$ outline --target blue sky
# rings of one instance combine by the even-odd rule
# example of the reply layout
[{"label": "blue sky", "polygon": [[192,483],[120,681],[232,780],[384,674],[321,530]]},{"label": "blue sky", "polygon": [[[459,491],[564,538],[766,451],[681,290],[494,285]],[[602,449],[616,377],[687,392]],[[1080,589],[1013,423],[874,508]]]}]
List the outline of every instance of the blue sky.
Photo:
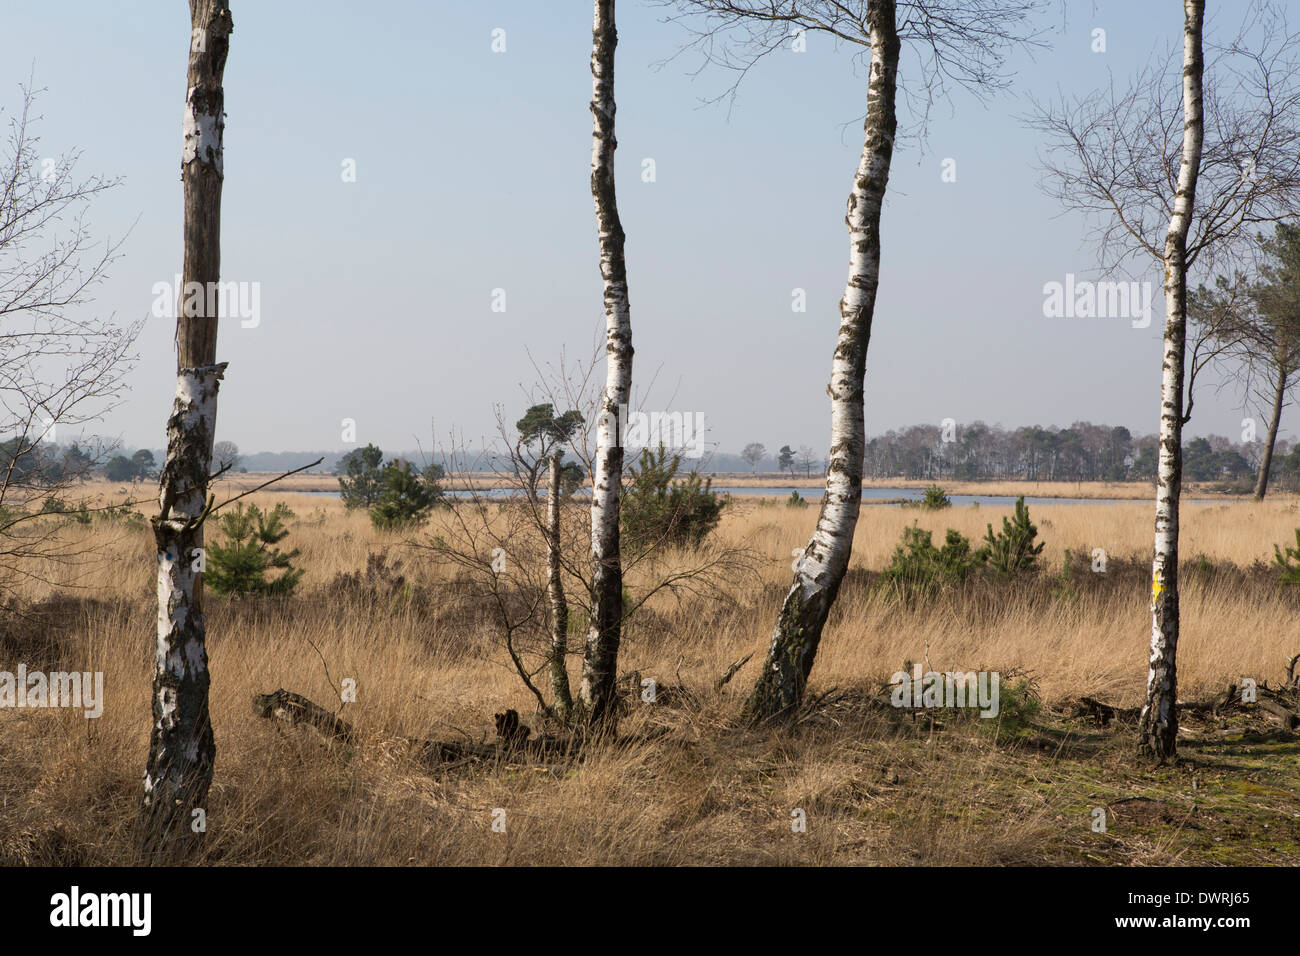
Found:
[{"label": "blue sky", "polygon": [[[591,4],[583,2],[371,2],[235,0],[227,96],[222,278],[262,284],[259,327],[222,326],[218,358],[231,363],[221,395],[218,433],[248,451],[340,448],[340,420],[356,419],[358,440],[398,450],[458,428],[472,441],[493,431],[493,403],[521,412],[533,362],[589,354],[603,321],[589,176]],[[702,103],[725,90],[731,77],[683,58],[656,69],[686,38],[657,8],[622,0],[617,66],[619,203],[625,229],[638,384],[656,380],[645,407],[702,412],[719,449],[733,452],[749,441],[825,449],[829,428],[826,388],[848,258],[843,208],[860,149],[866,78],[848,51],[810,35],[805,54],[783,49],[749,73],[733,110]],[[1181,4],[1106,0],[1047,17],[1052,49],[1012,59],[1013,86],[986,105],[961,92],[933,112],[926,151],[908,141],[896,153],[883,225],[883,270],[866,378],[868,432],[949,417],[1008,425],[1106,422],[1152,433],[1158,424],[1162,301],[1153,264],[1155,321],[1143,330],[1122,319],[1045,319],[1042,285],[1096,268],[1079,223],[1036,190],[1038,135],[1022,126],[1026,94],[1081,93],[1130,72],[1181,34]],[[40,87],[42,154],[81,148],[80,171],[125,178],[92,209],[96,234],[115,237],[136,224],[94,308],[130,320],[149,314],[154,283],[171,280],[181,263],[180,141],[189,19],[186,3],[140,0],[102,3],[5,0],[0,29],[0,107],[11,112],[30,69]],[[99,429],[134,445],[160,447],[174,384],[173,320],[149,318],[128,398]],[[1242,413],[1232,388],[1199,394],[1190,432],[1238,435]],[[1093,28],[1107,30],[1107,52],[1091,53]],[[806,289],[807,312],[791,311],[792,289]],[[956,159],[957,182],[941,182],[943,159]],[[493,289],[506,290],[506,312],[491,311]],[[505,53],[491,51],[493,29],[505,29]],[[656,181],[642,182],[642,159],[654,158]],[[344,160],[356,160],[357,182],[342,182]]]}]

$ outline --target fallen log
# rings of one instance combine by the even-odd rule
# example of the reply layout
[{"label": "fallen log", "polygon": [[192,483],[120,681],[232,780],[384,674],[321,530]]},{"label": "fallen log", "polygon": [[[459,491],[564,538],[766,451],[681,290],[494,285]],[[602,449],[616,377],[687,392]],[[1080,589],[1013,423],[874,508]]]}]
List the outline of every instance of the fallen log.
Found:
[{"label": "fallen log", "polygon": [[281,688],[272,693],[254,695],[253,707],[254,713],[263,718],[276,718],[295,726],[300,723],[306,724],[328,739],[348,744],[355,743],[355,735],[350,724],[301,695]]},{"label": "fallen log", "polygon": [[1059,708],[1064,715],[1069,717],[1094,719],[1100,726],[1108,726],[1112,720],[1118,719],[1122,722],[1135,722],[1141,713],[1139,708],[1121,708],[1106,704],[1091,697],[1083,696],[1063,701]]},{"label": "fallen log", "polygon": [[[1230,685],[1224,694],[1198,700],[1181,700],[1176,704],[1180,714],[1194,715],[1203,719],[1220,716],[1229,711],[1248,711],[1253,705],[1281,724],[1283,729],[1290,730],[1300,727],[1300,699],[1293,699],[1296,695],[1280,693],[1262,683],[1255,688],[1255,701],[1243,702],[1237,685]],[[1067,717],[1095,719],[1100,726],[1106,726],[1113,720],[1132,723],[1140,717],[1140,708],[1121,708],[1106,704],[1091,697],[1079,697],[1064,700],[1055,708]]]},{"label": "fallen log", "polygon": [[1257,697],[1254,704],[1279,723],[1284,730],[1291,730],[1300,725],[1300,715],[1295,710],[1283,703],[1273,692],[1261,687],[1257,689]]},{"label": "fallen log", "polygon": [[[397,738],[407,743],[426,763],[434,765],[469,761],[484,761],[516,756],[552,757],[557,756],[578,756],[581,741],[576,737],[531,736],[531,729],[520,722],[518,713],[512,709],[495,715],[499,742],[478,744],[472,742],[444,741],[404,736]],[[254,713],[263,718],[280,720],[292,726],[307,725],[331,743],[355,744],[358,737],[350,724],[302,695],[281,688],[269,694],[255,694],[253,701]]]}]

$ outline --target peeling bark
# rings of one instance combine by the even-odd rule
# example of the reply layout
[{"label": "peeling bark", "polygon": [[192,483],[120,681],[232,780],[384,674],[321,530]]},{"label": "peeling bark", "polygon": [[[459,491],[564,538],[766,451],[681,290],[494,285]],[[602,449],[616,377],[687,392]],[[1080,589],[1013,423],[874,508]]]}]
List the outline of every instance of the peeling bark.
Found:
[{"label": "peeling bark", "polygon": [[552,687],[552,706],[559,720],[568,722],[572,711],[572,700],[566,662],[569,612],[563,587],[561,559],[561,453],[557,452],[550,459],[547,524],[548,588],[551,605],[551,643],[549,667]]},{"label": "peeling bark", "polygon": [[579,696],[588,721],[594,725],[614,719],[616,669],[623,612],[619,525],[619,497],[623,466],[622,437],[619,433],[619,409],[629,404],[633,351],[624,251],[624,235],[617,208],[614,176],[615,128],[614,63],[617,40],[614,0],[595,0],[591,68],[593,79],[593,139],[591,185],[598,228],[606,323],[606,380],[596,432],[592,501],[592,549],[593,569],[590,622],[586,638]]},{"label": "peeling bark", "polygon": [[[194,852],[204,836],[192,828],[194,809],[205,809],[216,754],[208,707],[209,684],[202,579],[197,556],[201,554],[219,384],[227,365],[215,361],[218,316],[187,315],[178,307],[177,324],[178,374],[175,400],[167,426],[168,449],[160,480],[160,514],[152,521],[158,556],[158,610],[152,708],[153,720],[139,833],[142,855],[152,862],[176,862]],[[222,79],[233,21],[226,0],[191,0],[192,26],[184,127],[182,170],[185,215],[184,284],[218,282],[220,274],[220,216],[224,106]]]},{"label": "peeling bark", "polygon": [[208,462],[215,426],[217,394],[225,364],[181,371],[171,417],[168,422],[168,453],[162,472],[159,515],[151,520],[158,553],[158,595],[157,638],[152,707],[153,723],[148,764],[144,782],[146,828],[144,847],[148,853],[166,858],[185,855],[185,845],[195,841],[190,826],[192,810],[204,807],[213,769],[215,746],[208,713],[209,678],[205,642],[206,628],[202,605],[202,576],[193,557],[203,544],[202,523],[205,511]]},{"label": "peeling bark", "polygon": [[746,706],[747,717],[755,723],[786,713],[800,703],[829,611],[848,566],[860,504],[865,435],[864,373],[880,270],[880,221],[897,125],[895,106],[900,47],[893,0],[871,3],[868,14],[871,60],[863,149],[848,201],[846,220],[850,235],[850,258],[846,288],[840,304],[841,319],[828,390],[832,403],[831,440],[826,491],[815,531],[798,562],[793,581],[774,629],[766,662]]},{"label": "peeling bark", "polygon": [[1152,593],[1152,631],[1146,696],[1140,719],[1139,752],[1163,761],[1175,758],[1178,723],[1176,657],[1179,632],[1178,551],[1181,484],[1184,377],[1187,308],[1186,293],[1187,280],[1186,243],[1193,209],[1203,141],[1203,112],[1202,97],[1204,0],[1185,0],[1183,91],[1184,119],[1183,149],[1172,213],[1164,247],[1166,315],[1161,393],[1162,397],[1158,467]]}]

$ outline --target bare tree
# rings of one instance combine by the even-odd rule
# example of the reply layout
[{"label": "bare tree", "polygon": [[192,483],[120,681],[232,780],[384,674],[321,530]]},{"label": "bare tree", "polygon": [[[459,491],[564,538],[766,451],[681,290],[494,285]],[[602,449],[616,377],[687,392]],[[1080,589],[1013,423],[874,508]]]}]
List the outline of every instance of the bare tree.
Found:
[{"label": "bare tree", "polygon": [[160,480],[160,511],[152,521],[157,548],[159,609],[153,692],[153,720],[141,818],[140,845],[146,860],[173,861],[192,853],[201,844],[206,803],[215,761],[215,744],[209,716],[209,680],[202,582],[203,524],[209,508],[207,496],[216,421],[217,393],[226,365],[215,363],[218,317],[210,307],[215,297],[207,294],[220,280],[220,214],[223,174],[224,72],[233,24],[228,0],[190,0],[192,24],[183,130],[184,252],[183,276],[186,307],[177,309],[178,387],[167,427],[168,449]]},{"label": "bare tree", "polygon": [[[1229,268],[1253,224],[1290,218],[1300,203],[1300,85],[1297,81],[1297,38],[1287,30],[1285,18],[1266,2],[1253,4],[1242,30],[1227,44],[1211,45],[1211,58],[1204,58],[1204,0],[1185,0],[1181,57],[1155,58],[1126,89],[1111,88],[1074,101],[1036,106],[1030,124],[1048,135],[1050,146],[1043,163],[1045,190],[1069,208],[1085,212],[1104,268],[1118,269],[1135,260],[1158,260],[1163,270],[1166,303],[1152,590],[1152,634],[1147,693],[1141,723],[1141,751],[1164,761],[1176,755],[1176,652],[1179,627],[1178,576],[1178,517],[1182,478],[1182,427],[1190,419],[1195,376],[1206,358],[1196,350],[1187,376],[1187,276],[1195,265],[1208,273]],[[1261,38],[1252,45],[1248,40],[1252,29]]]},{"label": "bare tree", "polygon": [[[479,481],[468,481],[465,495],[448,499],[432,542],[412,541],[455,572],[458,589],[487,608],[512,669],[538,704],[538,711],[560,725],[571,725],[587,717],[572,699],[567,664],[569,607],[589,619],[595,612],[596,594],[587,521],[589,507],[574,493],[584,471],[589,477],[594,462],[593,443],[600,428],[594,424],[605,393],[593,379],[598,360],[568,367],[562,359],[559,368],[537,369],[543,380],[528,394],[529,410],[511,432],[503,409],[497,409],[498,452],[472,457],[463,448],[442,453],[453,474],[481,476],[486,468],[496,477],[492,485],[506,494],[492,499],[478,491]],[[621,603],[620,630],[637,610],[655,597],[703,598],[713,602],[734,603],[731,592],[738,583],[754,581],[755,558],[751,549],[726,546],[682,554],[665,533],[634,539],[620,566],[634,598]],[[535,487],[539,462],[549,467],[547,501],[543,508]],[[571,451],[579,464],[560,465],[565,451]],[[611,697],[607,718],[614,719],[618,697]],[[549,697],[539,675],[549,674]],[[555,407],[567,407],[572,410],[556,417]]]},{"label": "bare tree", "polygon": [[746,445],[742,451],[741,455],[744,460],[751,465],[751,471],[755,471],[757,465],[764,457],[766,453],[765,446],[761,443],[753,442]]},{"label": "bare tree", "polygon": [[607,381],[598,418],[591,507],[592,603],[579,694],[588,721],[595,727],[614,715],[613,703],[622,620],[622,569],[619,545],[619,500],[623,463],[622,437],[619,433],[620,411],[628,405],[631,390],[633,350],[624,247],[625,238],[617,208],[614,173],[615,131],[614,63],[617,40],[614,0],[595,0],[591,68],[593,79],[593,138],[591,184],[597,222],[606,319]]},{"label": "bare tree", "polygon": [[228,441],[217,441],[213,447],[212,460],[219,471],[227,471],[233,469],[238,465],[241,458],[238,446],[234,442]]},{"label": "bare tree", "polygon": [[870,60],[863,145],[848,200],[849,264],[828,390],[832,401],[830,450],[826,489],[814,534],[796,565],[795,576],[772,633],[766,664],[746,706],[749,719],[760,722],[788,712],[801,700],[827,617],[848,566],[860,506],[865,435],[864,382],[866,357],[879,281],[881,239],[880,220],[898,128],[896,105],[900,56],[905,46],[918,60],[916,100],[920,129],[935,96],[945,94],[949,82],[975,90],[1002,85],[1000,71],[1006,53],[1015,43],[1032,42],[1035,34],[1024,25],[1039,3],[1008,0],[808,0],[676,0],[683,12],[674,18],[686,23],[695,37],[688,45],[711,61],[736,71],[737,85],[755,62],[788,42],[792,30],[821,33],[861,49]]},{"label": "bare tree", "polygon": [[797,459],[797,463],[805,472],[805,477],[810,477],[812,464],[814,463],[815,457],[813,449],[807,445],[800,445]]},{"label": "bare tree", "polygon": [[40,91],[22,85],[20,107],[10,118],[0,161],[0,437],[0,598],[20,579],[40,576],[42,563],[31,559],[71,563],[86,554],[83,545],[66,541],[57,515],[60,494],[89,475],[111,447],[80,435],[60,457],[56,441],[102,416],[116,404],[133,361],[130,349],[144,322],[123,325],[81,314],[91,301],[91,293],[117,255],[120,242],[94,240],[85,216],[94,198],[118,182],[100,177],[76,178],[77,151],[43,157],[32,111]]}]

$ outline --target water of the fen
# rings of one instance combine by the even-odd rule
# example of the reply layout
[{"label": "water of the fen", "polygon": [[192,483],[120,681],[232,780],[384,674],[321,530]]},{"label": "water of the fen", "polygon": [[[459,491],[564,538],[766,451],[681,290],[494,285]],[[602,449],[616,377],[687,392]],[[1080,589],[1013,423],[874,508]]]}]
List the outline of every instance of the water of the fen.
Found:
[{"label": "water of the fen", "polygon": [[[824,488],[818,487],[807,488],[788,486],[746,487],[715,486],[711,490],[741,497],[758,496],[789,498],[791,493],[797,491],[800,497],[809,501],[820,501],[824,494]],[[1130,503],[1147,499],[1052,497],[1027,496],[1024,501],[1028,505],[1071,504],[1115,504]],[[863,499],[920,500],[925,494],[921,488],[863,488]],[[1016,500],[1016,496],[948,494],[953,506],[977,504],[983,506],[1013,506]],[[484,489],[475,493],[484,498],[508,497],[519,493],[514,489]],[[450,497],[468,497],[473,493],[463,490],[445,492]],[[337,497],[338,491],[305,492]],[[1219,499],[1183,499],[1188,502],[1212,502]],[[544,497],[546,492],[540,489],[540,494]],[[1151,496],[1154,501],[1154,491]]]}]

